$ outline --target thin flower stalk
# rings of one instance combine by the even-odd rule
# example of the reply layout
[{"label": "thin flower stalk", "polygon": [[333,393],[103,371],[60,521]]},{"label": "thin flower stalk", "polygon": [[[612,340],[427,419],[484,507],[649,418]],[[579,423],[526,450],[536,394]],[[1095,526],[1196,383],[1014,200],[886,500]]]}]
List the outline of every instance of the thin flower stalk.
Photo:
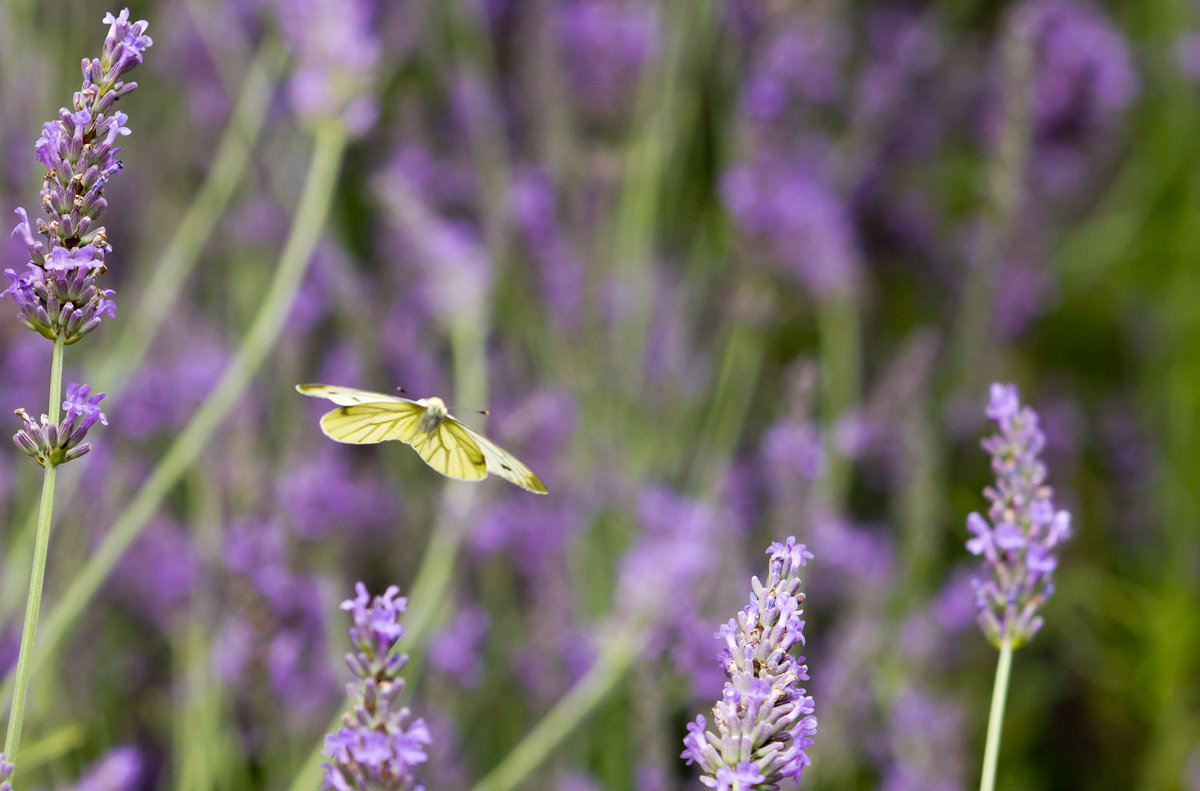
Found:
[{"label": "thin flower stalk", "polygon": [[30,257],[23,272],[4,270],[11,282],[0,298],[11,297],[19,309],[18,318],[25,326],[53,342],[48,410],[35,420],[22,407],[15,410],[23,425],[13,442],[44,469],[28,598],[15,676],[15,685],[5,744],[5,777],[20,745],[49,544],[57,466],[87,454],[91,446],[83,441],[95,423],[108,424],[99,404],[105,394],[92,394],[89,386],[72,382],[60,409],[64,348],[82,339],[115,313],[114,293],[96,282],[107,271],[105,256],[112,250],[100,219],[107,206],[103,187],[121,168],[116,140],[131,131],[125,126],[128,116],[113,106],[138,86],[121,78],[142,61],[144,51],[152,45],[145,21],[131,22],[127,8],[118,15],[106,14],[102,22],[110,27],[100,57],[82,60],[83,81],[69,108],[60,109],[57,119],[46,123],[35,145],[36,158],[45,166],[40,203],[46,216],[36,220],[36,233],[24,208],[15,210],[20,219],[13,233],[24,241]]},{"label": "thin flower stalk", "polygon": [[1039,456],[1046,442],[1035,410],[1021,405],[1015,385],[992,384],[986,415],[997,423],[998,433],[984,440],[981,445],[991,456],[996,483],[983,491],[991,504],[986,518],[975,511],[967,517],[967,529],[974,535],[966,544],[968,551],[983,559],[982,574],[973,578],[978,622],[986,637],[1000,650],[990,710],[980,791],[991,791],[994,786],[1013,651],[1028,642],[1044,624],[1039,610],[1053,592],[1052,573],[1057,566],[1057,546],[1071,536],[1071,513],[1053,508],[1052,489],[1044,483],[1048,471]]}]

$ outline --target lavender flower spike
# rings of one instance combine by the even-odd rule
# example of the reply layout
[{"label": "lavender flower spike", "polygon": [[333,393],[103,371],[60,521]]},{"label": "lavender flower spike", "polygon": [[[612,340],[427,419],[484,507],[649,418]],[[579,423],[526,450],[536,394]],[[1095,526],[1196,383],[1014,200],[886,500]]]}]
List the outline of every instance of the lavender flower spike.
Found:
[{"label": "lavender flower spike", "polygon": [[107,426],[107,419],[98,404],[105,396],[104,392],[92,396],[90,386],[70,382],[62,408],[64,412],[62,420],[57,424],[51,423],[49,417],[44,414],[35,422],[24,409],[18,409],[14,412],[25,422],[23,428],[14,435],[14,442],[20,450],[36,460],[41,466],[61,464],[87,454],[90,450],[90,444],[81,444],[92,426],[98,422]]},{"label": "lavender flower spike", "polygon": [[327,736],[325,753],[333,762],[326,765],[323,788],[338,791],[423,791],[424,787],[414,780],[413,767],[428,760],[425,746],[431,743],[430,732],[423,719],[410,720],[411,710],[397,704],[405,684],[399,673],[407,663],[408,656],[388,654],[404,632],[398,618],[407,608],[407,599],[398,596],[399,588],[392,586],[372,600],[364,584],[356,584],[356,598],[343,602],[342,609],[352,612],[354,623],[348,633],[356,651],[346,655],[346,662],[359,681],[346,687],[355,704],[343,717],[343,727]]},{"label": "lavender flower spike", "polygon": [[1047,470],[1038,457],[1045,443],[1035,410],[1021,406],[1016,386],[993,383],[986,415],[999,425],[999,433],[982,441],[982,447],[990,453],[997,484],[984,490],[985,497],[991,502],[987,518],[973,512],[967,518],[967,529],[974,535],[965,545],[972,554],[983,557],[983,578],[973,578],[979,622],[987,638],[998,647],[1006,640],[1016,649],[1026,643],[1043,625],[1038,610],[1053,592],[1052,573],[1058,563],[1054,548],[1071,535],[1071,516],[1066,510],[1054,510],[1051,487],[1044,485]]},{"label": "lavender flower spike", "polygon": [[787,777],[798,781],[810,760],[805,750],[812,745],[817,726],[813,699],[798,683],[809,679],[806,661],[789,653],[794,644],[804,645],[800,570],[813,555],[791,536],[785,544],[771,543],[768,580],[765,585],[756,577],[751,578],[752,602],[719,632],[728,646],[720,654],[729,679],[725,684],[722,699],[712,708],[717,734],[707,731],[703,715],[689,725],[682,757],[697,764],[705,774],[700,779],[705,786],[723,791],[775,791]]},{"label": "lavender flower spike", "polygon": [[12,791],[12,786],[8,779],[14,770],[13,764],[9,763],[5,755],[0,752],[0,791]]},{"label": "lavender flower spike", "polygon": [[130,22],[127,8],[118,17],[108,13],[102,21],[110,26],[101,57],[82,61],[83,82],[70,108],[61,108],[57,120],[47,122],[35,144],[36,158],[48,169],[43,178],[40,204],[47,217],[36,219],[36,232],[25,209],[15,210],[20,219],[12,233],[26,243],[30,258],[24,271],[4,270],[12,282],[0,297],[12,296],[20,311],[18,317],[26,326],[52,340],[60,338],[68,346],[98,327],[103,318],[115,316],[114,292],[97,286],[96,279],[106,271],[104,257],[110,250],[104,226],[99,221],[107,205],[103,190],[109,178],[121,169],[116,138],[129,134],[126,113],[113,109],[116,101],[136,88],[136,82],[124,82],[119,78],[142,61],[143,53],[153,42],[146,34],[147,21]]}]

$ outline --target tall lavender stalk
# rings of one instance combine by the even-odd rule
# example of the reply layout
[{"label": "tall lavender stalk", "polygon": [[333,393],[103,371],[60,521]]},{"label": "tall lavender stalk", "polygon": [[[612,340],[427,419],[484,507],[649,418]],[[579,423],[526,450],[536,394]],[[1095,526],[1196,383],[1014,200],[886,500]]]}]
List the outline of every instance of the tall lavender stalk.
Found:
[{"label": "tall lavender stalk", "polygon": [[722,698],[712,709],[717,734],[706,730],[707,721],[701,714],[689,725],[682,756],[690,764],[695,762],[704,773],[699,780],[706,786],[723,791],[775,791],[786,778],[798,781],[810,760],[805,750],[812,745],[817,726],[813,698],[797,683],[809,679],[805,659],[788,653],[794,645],[804,645],[800,570],[813,555],[791,536],[785,544],[771,543],[768,578],[765,584],[756,577],[751,577],[752,597],[745,609],[721,628],[719,635],[727,642],[720,656],[729,679],[725,683]]},{"label": "tall lavender stalk", "polygon": [[983,448],[991,454],[996,484],[983,490],[991,504],[986,518],[975,511],[967,517],[967,528],[975,536],[967,542],[967,550],[983,559],[982,575],[973,578],[979,623],[985,635],[1000,651],[991,707],[980,789],[986,791],[993,789],[1008,682],[1010,676],[1013,651],[1028,642],[1044,624],[1038,611],[1053,592],[1052,573],[1057,565],[1056,546],[1070,536],[1070,513],[1053,507],[1052,489],[1044,484],[1047,472],[1039,457],[1045,442],[1035,410],[1021,406],[1017,389],[1014,385],[992,384],[986,415],[997,423],[1000,432],[982,441]]},{"label": "tall lavender stalk", "polygon": [[[110,27],[100,58],[82,60],[83,85],[74,95],[71,108],[61,108],[57,119],[46,123],[36,143],[36,158],[45,166],[40,203],[46,216],[36,220],[36,233],[24,208],[15,210],[21,220],[13,231],[26,243],[30,257],[23,272],[4,270],[12,282],[0,297],[11,296],[19,308],[18,318],[29,328],[53,342],[48,411],[35,420],[22,407],[15,411],[24,424],[14,437],[15,445],[45,468],[27,607],[17,666],[15,686],[4,753],[9,761],[16,756],[20,741],[48,549],[57,466],[87,453],[91,446],[82,441],[95,422],[107,423],[98,405],[104,394],[91,395],[91,387],[74,383],[68,387],[65,401],[61,401],[64,346],[74,344],[115,314],[114,292],[97,284],[106,271],[105,256],[112,250],[100,219],[107,205],[103,190],[109,178],[119,172],[117,137],[130,134],[125,113],[114,109],[115,103],[138,86],[120,79],[142,61],[143,52],[152,44],[145,21],[130,22],[127,8],[117,16],[107,13],[102,21]],[[60,404],[66,415],[60,420]]]},{"label": "tall lavender stalk", "polygon": [[392,585],[382,595],[371,598],[364,584],[356,584],[356,598],[344,601],[341,607],[352,614],[354,624],[349,630],[349,637],[356,650],[346,655],[346,662],[358,680],[347,685],[347,691],[355,704],[342,718],[342,727],[327,736],[325,754],[332,759],[325,768],[323,788],[339,791],[421,791],[425,787],[415,781],[413,769],[427,760],[426,746],[431,743],[431,735],[423,719],[413,719],[409,708],[398,704],[405,682],[399,675],[409,660],[406,655],[392,653],[392,649],[405,632],[398,619],[407,609],[407,598],[398,597],[399,589]]}]

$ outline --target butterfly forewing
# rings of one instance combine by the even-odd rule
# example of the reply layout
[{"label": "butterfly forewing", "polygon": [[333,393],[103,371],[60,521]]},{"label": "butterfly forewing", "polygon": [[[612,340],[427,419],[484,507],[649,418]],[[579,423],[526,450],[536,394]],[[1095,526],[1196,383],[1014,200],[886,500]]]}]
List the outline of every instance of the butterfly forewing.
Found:
[{"label": "butterfly forewing", "polygon": [[366,403],[340,407],[325,414],[319,422],[324,433],[331,438],[340,442],[358,444],[371,444],[391,440],[397,440],[407,443],[412,441],[417,432],[417,426],[424,409],[413,402],[383,403]]},{"label": "butterfly forewing", "polygon": [[397,396],[341,386],[317,384],[296,385],[297,391],[307,396],[326,399],[340,406],[347,406],[370,403],[379,403],[384,402],[413,404],[413,401]]}]

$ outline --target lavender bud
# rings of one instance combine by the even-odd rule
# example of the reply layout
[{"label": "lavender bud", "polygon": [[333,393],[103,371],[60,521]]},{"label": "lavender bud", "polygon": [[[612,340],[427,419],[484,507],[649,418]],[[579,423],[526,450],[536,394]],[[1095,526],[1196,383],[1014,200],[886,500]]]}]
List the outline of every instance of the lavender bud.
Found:
[{"label": "lavender bud", "polygon": [[754,597],[742,613],[722,627],[717,636],[726,639],[720,658],[728,677],[721,699],[712,709],[717,735],[706,729],[707,721],[702,715],[689,725],[682,757],[705,772],[700,781],[706,786],[722,789],[775,789],[786,777],[798,781],[810,760],[806,752],[818,727],[812,699],[796,682],[809,680],[805,659],[787,653],[787,646],[804,643],[799,571],[813,555],[791,536],[785,544],[773,543],[769,549],[769,574],[765,585],[755,577],[750,581]]},{"label": "lavender bud", "polygon": [[967,530],[974,536],[965,544],[969,552],[983,558],[983,578],[973,578],[980,627],[993,645],[1008,639],[1016,649],[1027,642],[1041,628],[1042,620],[1037,611],[1053,592],[1052,573],[1058,562],[1053,548],[1070,536],[1070,513],[1053,509],[1051,487],[1044,485],[1046,469],[1039,456],[1045,442],[1035,410],[1021,406],[1016,386],[993,383],[986,415],[998,424],[1000,432],[982,441],[982,447],[992,455],[992,469],[996,476],[996,487],[987,487],[983,493],[991,502],[987,519],[975,512],[967,516]]},{"label": "lavender bud", "polygon": [[[31,256],[22,274],[5,270],[13,282],[0,296],[12,296],[19,309],[19,321],[51,340],[60,338],[67,344],[75,343],[98,326],[102,317],[113,315],[112,292],[95,287],[95,278],[105,273],[104,256],[109,250],[104,229],[95,222],[108,206],[102,192],[107,177],[121,169],[113,144],[118,136],[129,134],[125,112],[107,112],[114,100],[118,76],[142,61],[142,52],[152,44],[145,21],[130,23],[127,8],[117,17],[107,13],[103,21],[110,26],[102,59],[82,62],[83,85],[74,95],[73,109],[61,108],[57,120],[44,124],[42,133],[35,143],[35,156],[45,167],[40,202],[49,219],[37,221],[37,233],[45,238],[37,241],[25,210],[17,208],[20,221],[12,232],[25,242]],[[60,311],[57,306],[71,301],[74,310]]]},{"label": "lavender bud", "polygon": [[343,727],[326,737],[325,753],[333,762],[324,765],[325,774],[323,788],[339,791],[416,791],[420,788],[413,773],[415,766],[428,760],[425,748],[433,740],[423,719],[411,720],[411,710],[397,704],[405,682],[397,674],[407,660],[394,661],[387,659],[397,640],[404,634],[398,618],[408,607],[396,586],[389,587],[382,596],[370,597],[362,582],[356,584],[356,598],[343,602],[341,609],[351,612],[354,624],[348,631],[350,641],[358,652],[347,655],[347,664],[359,680],[347,686],[348,695],[355,703],[354,708],[343,716]]},{"label": "lavender bud", "polygon": [[37,422],[33,421],[24,409],[17,409],[15,413],[25,424],[13,437],[15,445],[24,453],[36,459],[41,466],[61,464],[84,455],[90,451],[90,445],[82,444],[89,430],[98,422],[107,426],[107,419],[98,405],[106,394],[100,393],[92,396],[90,386],[71,383],[67,389],[66,399],[61,406],[64,411],[63,419],[57,424],[51,423],[48,416],[42,415]]}]

